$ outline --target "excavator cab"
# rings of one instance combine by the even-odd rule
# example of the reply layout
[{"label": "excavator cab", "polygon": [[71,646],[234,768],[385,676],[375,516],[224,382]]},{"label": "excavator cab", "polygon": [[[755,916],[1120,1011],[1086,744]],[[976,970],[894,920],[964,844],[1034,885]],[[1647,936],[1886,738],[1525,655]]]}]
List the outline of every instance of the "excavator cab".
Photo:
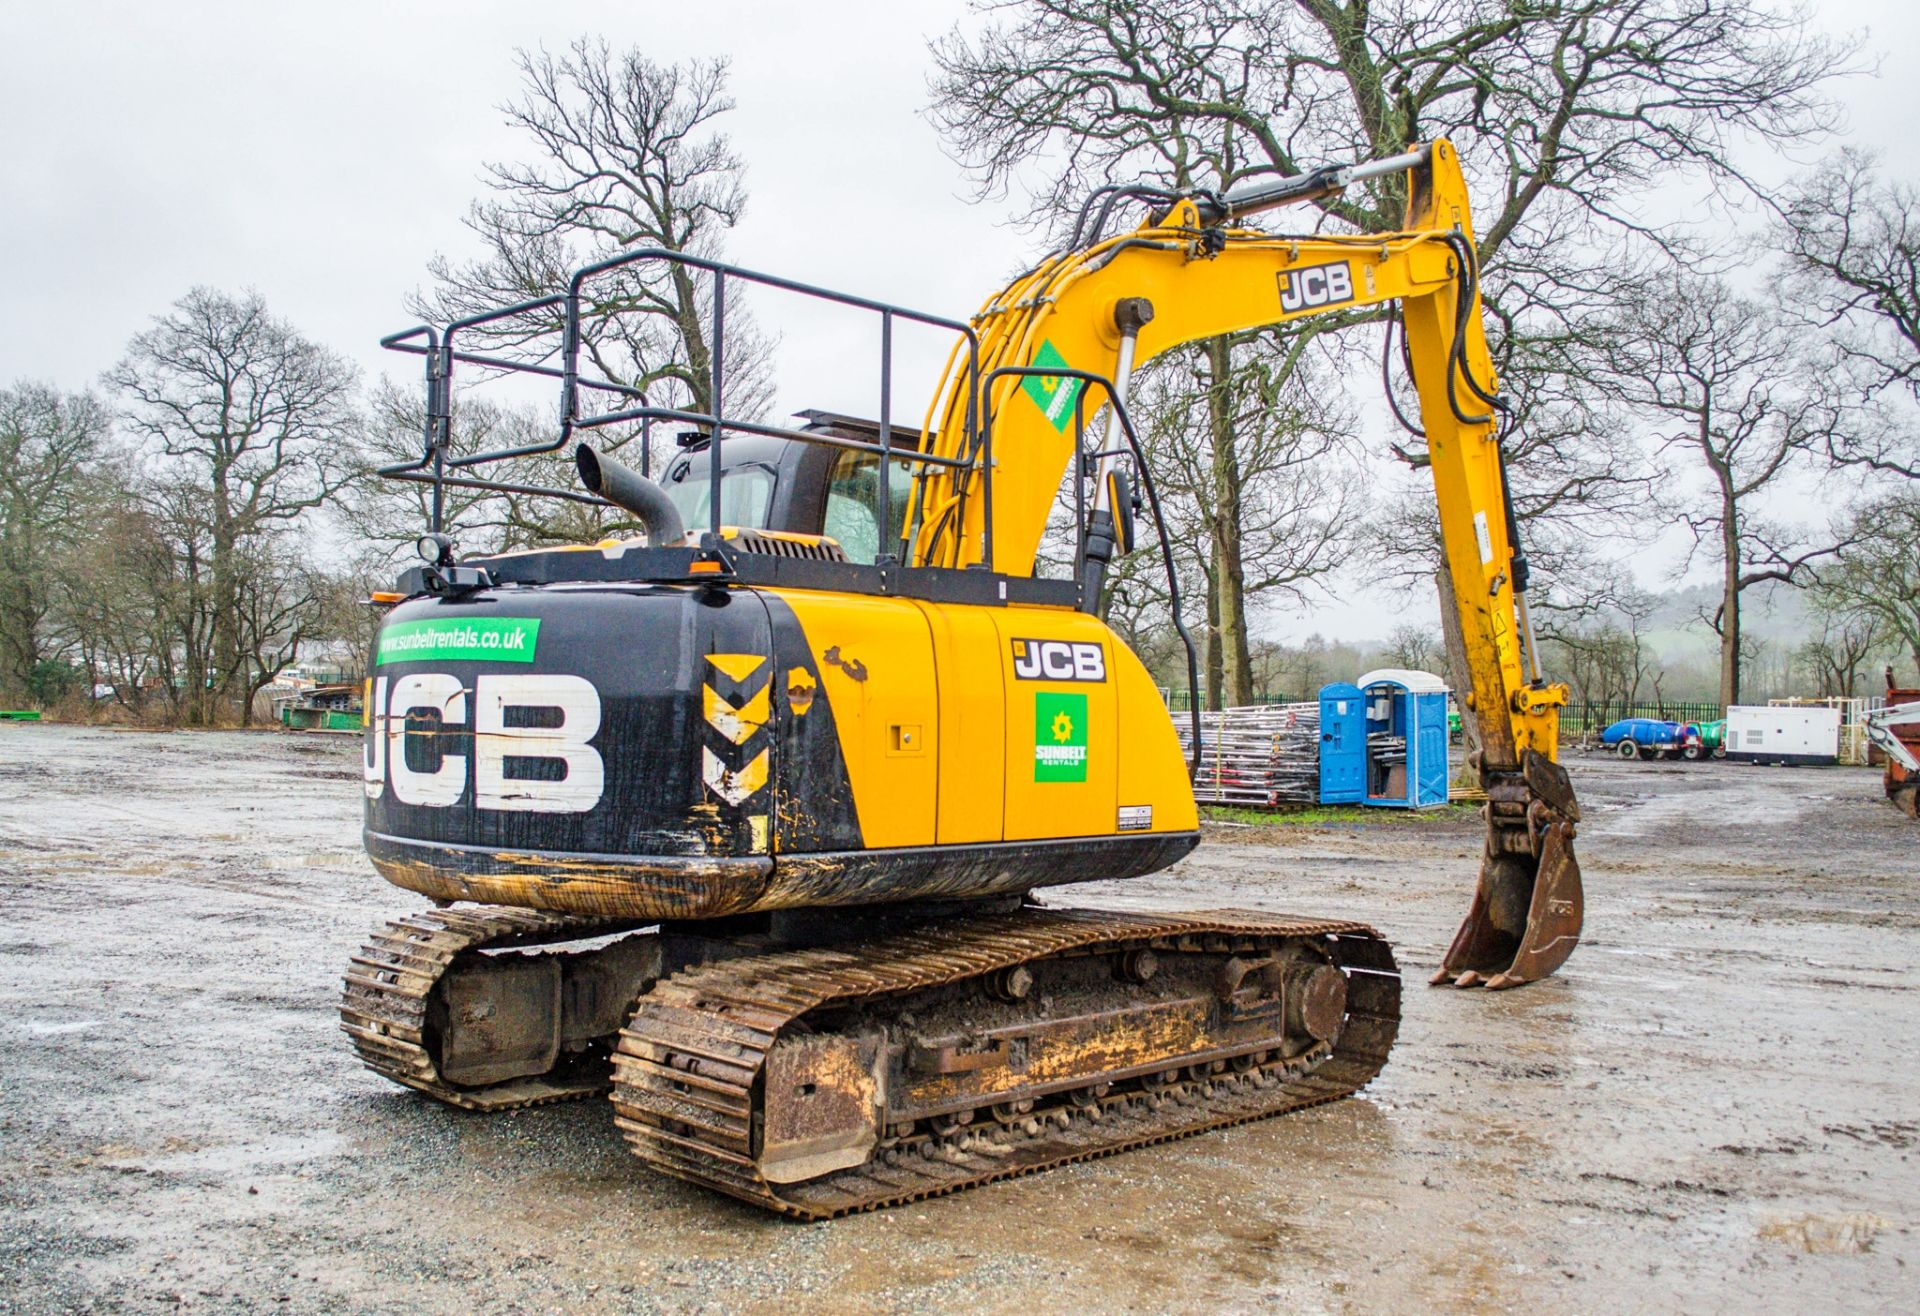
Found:
[{"label": "excavator cab", "polygon": [[[898,557],[912,485],[912,463],[900,457],[889,460],[889,527],[879,526],[878,454],[868,450],[835,448],[778,437],[739,435],[726,440],[721,457],[721,522],[728,526],[830,538],[850,562],[872,565],[884,550]],[[705,460],[712,439],[698,430],[682,435],[676,455],[664,465],[660,483],[690,527],[710,524],[710,471]],[[878,444],[879,422],[809,409],[796,414],[800,432]],[[894,425],[892,445],[908,452],[918,451],[920,431]]]}]

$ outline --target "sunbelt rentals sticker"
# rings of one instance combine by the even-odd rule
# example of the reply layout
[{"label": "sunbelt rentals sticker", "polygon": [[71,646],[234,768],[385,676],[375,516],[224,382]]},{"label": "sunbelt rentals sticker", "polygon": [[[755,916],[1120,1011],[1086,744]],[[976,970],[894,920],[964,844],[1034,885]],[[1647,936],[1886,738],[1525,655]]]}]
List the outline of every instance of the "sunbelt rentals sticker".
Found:
[{"label": "sunbelt rentals sticker", "polygon": [[1087,778],[1087,695],[1072,693],[1036,693],[1034,780],[1038,782],[1085,782]]},{"label": "sunbelt rentals sticker", "polygon": [[392,623],[380,632],[375,655],[375,665],[430,660],[477,661],[527,663],[534,661],[540,619],[525,618],[478,618],[470,619],[434,619]]},{"label": "sunbelt rentals sticker", "polygon": [[[1074,416],[1075,403],[1083,388],[1084,380],[1058,375],[1025,376],[1021,388],[1039,408],[1057,431],[1064,433]],[[1031,365],[1041,368],[1070,368],[1066,359],[1050,340],[1045,340],[1035,353]]]}]

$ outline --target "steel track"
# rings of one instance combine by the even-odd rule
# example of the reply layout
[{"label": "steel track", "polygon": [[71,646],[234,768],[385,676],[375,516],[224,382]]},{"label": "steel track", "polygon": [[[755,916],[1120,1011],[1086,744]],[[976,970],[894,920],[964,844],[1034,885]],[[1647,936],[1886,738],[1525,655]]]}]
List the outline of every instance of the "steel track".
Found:
[{"label": "steel track", "polygon": [[425,1036],[428,1003],[433,989],[459,954],[488,948],[521,947],[573,941],[642,926],[636,921],[568,915],[504,907],[478,906],[418,912],[387,923],[349,960],[340,1007],[342,1025],[366,1066],[383,1076],[462,1109],[499,1112],[606,1092],[610,1079],[602,1072],[558,1078],[530,1077],[484,1087],[457,1087],[442,1080]]},{"label": "steel track", "polygon": [[[1025,911],[1016,914],[893,935],[852,948],[779,952],[697,966],[668,978],[641,1000],[613,1055],[615,1120],[641,1159],[669,1174],[797,1218],[820,1219],[927,1198],[1001,1179],[1292,1111],[1351,1095],[1380,1072],[1398,1029],[1400,981],[1388,944],[1364,924],[1229,911],[1172,917],[1093,911]],[[773,1043],[810,1011],[894,997],[1054,956],[1132,949],[1254,951],[1286,939],[1312,939],[1327,949],[1349,978],[1347,1013],[1330,1053],[1313,1063],[1280,1060],[1207,1080],[1051,1105],[1022,1128],[991,1127],[986,1133],[894,1141],[860,1167],[789,1185],[769,1183],[753,1159],[758,1079]]]}]

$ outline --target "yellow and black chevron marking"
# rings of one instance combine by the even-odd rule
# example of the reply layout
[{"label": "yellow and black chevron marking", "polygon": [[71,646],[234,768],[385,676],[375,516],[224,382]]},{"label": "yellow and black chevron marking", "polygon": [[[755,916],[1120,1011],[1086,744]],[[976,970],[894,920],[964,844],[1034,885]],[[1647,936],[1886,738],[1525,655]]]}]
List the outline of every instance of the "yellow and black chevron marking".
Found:
[{"label": "yellow and black chevron marking", "polygon": [[[725,806],[743,811],[768,785],[771,760],[770,742],[766,732],[771,720],[772,683],[766,657],[758,654],[718,653],[708,655],[708,663],[738,692],[729,697],[710,680],[702,686],[702,710],[707,725],[726,744],[725,757],[710,745],[702,745],[702,777],[707,790]],[[764,853],[770,849],[769,814],[762,800],[755,811],[747,814],[753,852]]]}]

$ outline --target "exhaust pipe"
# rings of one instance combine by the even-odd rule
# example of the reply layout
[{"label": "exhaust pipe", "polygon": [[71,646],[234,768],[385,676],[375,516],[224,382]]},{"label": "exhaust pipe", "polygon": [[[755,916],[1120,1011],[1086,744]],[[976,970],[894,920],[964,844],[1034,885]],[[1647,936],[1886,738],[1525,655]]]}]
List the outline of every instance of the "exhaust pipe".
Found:
[{"label": "exhaust pipe", "polygon": [[575,450],[576,467],[582,482],[590,492],[632,513],[641,521],[651,547],[679,545],[687,535],[686,526],[679,510],[656,482],[639,474],[610,456],[597,452],[586,443],[580,443]]}]

